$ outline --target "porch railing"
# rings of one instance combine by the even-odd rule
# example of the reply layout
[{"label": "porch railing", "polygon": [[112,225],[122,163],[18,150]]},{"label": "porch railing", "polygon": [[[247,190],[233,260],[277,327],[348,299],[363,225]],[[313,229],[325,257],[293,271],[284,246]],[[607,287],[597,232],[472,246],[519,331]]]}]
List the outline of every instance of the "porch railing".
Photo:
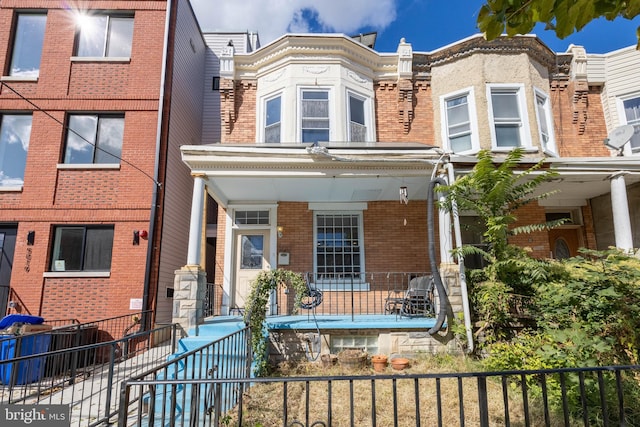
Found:
[{"label": "porch railing", "polygon": [[45,351],[50,340],[50,335],[27,335],[14,337],[12,342],[3,342],[3,352],[8,356],[25,345],[30,350],[43,350],[32,354],[6,358],[0,361],[0,404],[31,405],[70,405],[70,425],[81,426],[106,425],[118,411],[118,400],[117,385],[134,375],[148,370],[163,363],[176,349],[177,325],[173,324],[147,331],[135,333],[116,340],[49,352]]},{"label": "porch railing", "polygon": [[[227,336],[172,358],[165,363],[145,372],[132,377],[123,384],[120,397],[120,411],[118,426],[134,425],[174,425],[171,419],[186,419],[192,411],[210,414],[220,414],[230,410],[241,402],[244,391],[249,387],[249,383],[220,383],[220,387],[212,388],[192,387],[192,381],[223,380],[233,378],[241,378],[246,379],[250,378],[252,360],[251,337],[248,326]],[[215,426],[219,425],[220,418],[215,418]],[[132,386],[129,383],[143,386]]]},{"label": "porch railing", "polygon": [[[403,297],[408,288],[410,280],[417,277],[429,275],[429,272],[370,272],[366,273],[330,274],[305,273],[303,276],[311,288],[320,290],[322,294],[322,302],[314,309],[316,314],[327,315],[372,315],[397,314],[393,307],[388,304],[389,300]],[[293,312],[295,294],[287,289],[279,288],[276,293],[277,315],[287,315]]]},{"label": "porch railing", "polygon": [[[120,426],[173,425],[232,425],[329,426],[333,425],[354,426],[428,426],[471,425],[485,427],[492,425],[552,426],[557,425],[611,426],[638,425],[640,410],[637,378],[640,366],[492,372],[351,376],[233,379],[198,378],[187,380],[141,378],[123,383],[123,396],[151,394],[168,408],[164,412],[125,398],[120,408]],[[203,396],[217,396],[225,389],[247,390],[239,394],[237,404],[229,410],[204,404]],[[188,390],[189,395],[176,402],[173,396],[180,390]],[[168,409],[183,408],[179,412]]]}]

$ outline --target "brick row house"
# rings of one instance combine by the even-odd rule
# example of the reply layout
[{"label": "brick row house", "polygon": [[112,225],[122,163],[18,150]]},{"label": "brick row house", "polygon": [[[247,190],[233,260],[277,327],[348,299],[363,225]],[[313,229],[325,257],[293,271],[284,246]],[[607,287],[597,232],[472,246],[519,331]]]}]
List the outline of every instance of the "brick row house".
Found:
[{"label": "brick row house", "polygon": [[202,141],[201,120],[204,98],[204,63],[209,52],[188,0],[132,2],[94,1],[68,5],[64,2],[17,0],[0,2],[0,83],[0,282],[0,312],[41,315],[46,319],[76,319],[83,322],[152,309],[156,322],[171,322],[174,271],[185,264],[192,182],[189,171],[180,158],[179,145]]},{"label": "brick row house", "polygon": [[[387,313],[390,277],[408,278],[433,272],[430,256],[436,258],[445,288],[441,301],[454,312],[468,313],[465,284],[449,251],[462,243],[484,244],[476,233],[466,230],[476,220],[463,211],[458,219],[437,211],[431,228],[427,219],[429,186],[434,176],[450,180],[472,168],[479,149],[489,149],[499,157],[517,145],[523,147],[532,163],[542,157],[559,172],[558,195],[518,213],[523,223],[567,216],[572,221],[558,230],[518,237],[514,242],[529,247],[539,257],[574,255],[578,248],[638,247],[639,148],[638,132],[618,153],[602,143],[614,129],[639,122],[640,81],[632,71],[639,61],[638,52],[628,49],[595,56],[574,45],[565,53],[553,53],[534,35],[487,42],[475,36],[431,52],[419,52],[403,39],[395,52],[378,52],[358,39],[336,34],[286,35],[260,48],[256,33],[210,33],[201,31],[187,0],[137,2],[91,1],[88,10],[75,10],[50,1],[18,0],[0,3],[0,48],[3,52],[0,97],[0,310],[84,321],[152,309],[155,322],[179,321],[187,330],[201,322],[205,313],[236,314],[243,310],[250,280],[262,269],[283,268],[307,274],[310,284],[324,293],[318,312]],[[270,313],[282,313],[287,295],[274,295]],[[389,333],[384,339],[388,348],[405,339]],[[433,342],[419,334],[408,346]],[[353,338],[343,334],[344,347]]]},{"label": "brick row house", "polygon": [[[192,267],[185,289],[192,287],[201,262],[202,210],[206,194],[219,205],[215,278],[221,314],[242,313],[250,282],[261,269],[284,268],[308,274],[310,286],[324,292],[324,301],[315,313],[333,313],[331,307],[346,307],[345,312],[368,313],[382,311],[389,286],[380,279],[396,272],[433,272],[427,215],[428,185],[434,176],[450,180],[472,169],[477,151],[487,148],[499,159],[515,147],[522,147],[527,155],[523,168],[542,159],[560,175],[545,188],[559,190],[555,196],[518,211],[520,225],[567,217],[568,222],[558,229],[514,237],[512,242],[530,248],[533,256],[561,258],[576,255],[579,248],[604,249],[612,245],[628,250],[640,246],[639,225],[640,165],[638,132],[640,79],[629,72],[640,58],[637,51],[628,49],[606,55],[587,55],[583,47],[573,46],[565,53],[554,53],[534,35],[488,41],[477,35],[429,53],[414,51],[412,45],[401,39],[396,52],[382,53],[341,34],[288,34],[255,51],[240,54],[230,42],[220,55],[220,94],[222,130],[220,144],[182,145],[182,156],[194,176],[191,240],[188,262]],[[437,300],[450,308],[449,319],[460,312],[468,319],[465,283],[449,250],[462,243],[483,244],[480,233],[473,229],[477,219],[464,211],[457,219],[437,211],[434,227],[435,253],[447,297]],[[391,333],[372,338],[386,351],[429,349],[436,341],[424,336],[394,335],[393,326],[385,325]],[[619,125],[636,123],[634,137],[618,151],[603,144]],[[283,314],[282,296],[273,295],[270,313]],[[365,337],[351,339],[342,333],[343,342],[367,343]],[[436,340],[451,345],[451,335]],[[187,321],[187,309],[178,318]],[[468,259],[471,268],[480,260]]]}]

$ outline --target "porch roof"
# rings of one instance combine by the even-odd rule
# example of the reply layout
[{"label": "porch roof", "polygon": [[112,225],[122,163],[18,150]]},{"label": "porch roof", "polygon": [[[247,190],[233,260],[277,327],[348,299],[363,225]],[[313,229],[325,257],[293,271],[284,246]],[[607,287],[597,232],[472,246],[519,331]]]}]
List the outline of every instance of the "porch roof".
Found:
[{"label": "porch roof", "polygon": [[280,201],[326,202],[354,202],[399,200],[399,187],[407,187],[410,200],[426,199],[428,182],[443,152],[433,146],[416,143],[395,143],[391,144],[371,143],[321,143],[316,145],[308,144],[218,144],[181,147],[183,161],[189,166],[193,175],[205,178],[207,188],[212,197],[221,205],[249,203],[268,203]]}]

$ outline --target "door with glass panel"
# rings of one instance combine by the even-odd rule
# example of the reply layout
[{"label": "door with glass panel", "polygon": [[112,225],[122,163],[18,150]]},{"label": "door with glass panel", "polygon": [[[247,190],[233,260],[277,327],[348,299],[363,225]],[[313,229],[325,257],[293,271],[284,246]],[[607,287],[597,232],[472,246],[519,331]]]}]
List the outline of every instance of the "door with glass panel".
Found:
[{"label": "door with glass panel", "polygon": [[2,314],[6,313],[7,304],[9,297],[10,285],[17,231],[16,227],[0,227],[0,313]]},{"label": "door with glass panel", "polygon": [[243,310],[246,304],[246,300],[250,290],[251,283],[261,271],[270,269],[269,258],[269,230],[256,230],[246,231],[242,230],[236,234],[235,268],[235,287],[234,296],[231,307],[232,314],[236,310]]}]

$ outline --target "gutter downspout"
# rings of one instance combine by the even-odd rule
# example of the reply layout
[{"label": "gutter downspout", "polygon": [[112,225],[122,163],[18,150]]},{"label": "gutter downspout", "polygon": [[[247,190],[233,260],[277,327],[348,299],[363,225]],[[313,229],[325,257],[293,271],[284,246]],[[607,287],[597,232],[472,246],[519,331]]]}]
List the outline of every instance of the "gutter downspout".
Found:
[{"label": "gutter downspout", "polygon": [[[467,347],[466,352],[471,354],[474,350],[474,344],[469,302],[464,261],[464,257],[458,254],[458,262],[460,278],[461,295],[462,299],[464,318],[465,327],[467,339]],[[457,204],[455,200],[452,200],[452,211],[455,239],[456,247],[459,248],[462,246],[461,230],[460,225]],[[451,186],[455,179],[453,163],[449,162],[446,164],[448,175],[448,179]]]},{"label": "gutter downspout", "polygon": [[158,194],[163,185],[158,180],[159,174],[162,139],[162,132],[164,121],[164,116],[165,110],[164,106],[169,40],[169,35],[173,13],[173,0],[167,0],[167,13],[165,23],[165,31],[163,45],[163,54],[160,87],[158,113],[157,133],[154,166],[154,189],[152,199],[148,236],[149,234],[145,271],[143,298],[142,306],[144,311],[142,315],[141,324],[142,330],[146,330],[151,329],[151,325],[148,312],[150,308],[149,303],[151,280],[151,270],[153,265],[154,241],[156,222]]}]

